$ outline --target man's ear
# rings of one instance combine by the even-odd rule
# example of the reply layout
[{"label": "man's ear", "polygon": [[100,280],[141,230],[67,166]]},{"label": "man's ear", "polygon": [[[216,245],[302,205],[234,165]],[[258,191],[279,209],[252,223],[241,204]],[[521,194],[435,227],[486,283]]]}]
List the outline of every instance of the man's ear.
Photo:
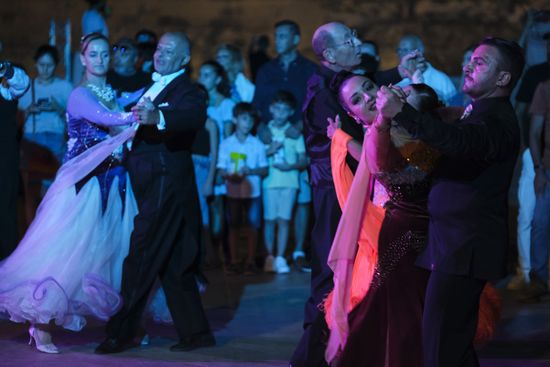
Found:
[{"label": "man's ear", "polygon": [[181,67],[185,66],[189,63],[191,58],[190,55],[185,55],[182,61]]},{"label": "man's ear", "polygon": [[500,71],[497,79],[496,84],[497,86],[502,88],[507,86],[511,81],[511,73],[506,71]]},{"label": "man's ear", "polygon": [[332,49],[331,48],[327,48],[322,52],[323,58],[323,59],[332,64],[335,62],[334,53]]},{"label": "man's ear", "polygon": [[293,42],[294,46],[297,46],[299,44],[300,40],[300,35],[294,35],[293,38]]}]

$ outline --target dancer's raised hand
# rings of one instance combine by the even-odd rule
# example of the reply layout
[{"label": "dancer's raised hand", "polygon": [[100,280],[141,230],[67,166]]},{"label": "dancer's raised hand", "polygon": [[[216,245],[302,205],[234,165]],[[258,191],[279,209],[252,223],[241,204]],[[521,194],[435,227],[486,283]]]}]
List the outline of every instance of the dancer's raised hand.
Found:
[{"label": "dancer's raised hand", "polygon": [[334,135],[335,131],[341,127],[341,121],[339,115],[336,115],[334,119],[330,118],[331,117],[327,118],[328,125],[327,128],[327,137],[331,140]]}]

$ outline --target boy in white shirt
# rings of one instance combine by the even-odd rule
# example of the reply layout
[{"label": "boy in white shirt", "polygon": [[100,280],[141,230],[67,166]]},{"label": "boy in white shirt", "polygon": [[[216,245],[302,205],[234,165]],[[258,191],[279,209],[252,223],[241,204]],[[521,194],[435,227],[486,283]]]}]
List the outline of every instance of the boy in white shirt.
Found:
[{"label": "boy in white shirt", "polygon": [[[264,239],[268,254],[264,267],[265,272],[288,273],[290,270],[284,256],[289,234],[289,226],[299,186],[299,174],[307,165],[304,139],[301,135],[296,139],[292,139],[285,136],[285,132],[290,126],[290,119],[296,107],[296,99],[290,92],[280,91],[275,96],[270,107],[272,118],[268,125],[273,138],[271,144],[267,146],[266,152],[269,164],[269,175],[263,180],[264,226]],[[277,226],[277,252],[274,258],[275,227]]]},{"label": "boy in white shirt", "polygon": [[238,244],[241,231],[247,231],[247,256],[244,271],[245,275],[252,275],[256,273],[256,267],[254,263],[258,232],[261,225],[261,179],[268,174],[265,146],[251,132],[257,119],[256,111],[250,103],[238,103],[233,110],[233,121],[235,125],[235,132],[221,143],[219,149],[217,168],[219,173],[226,180],[227,196],[227,209],[229,229],[229,240],[231,263],[226,266],[226,275],[240,274],[242,270],[239,264]]}]

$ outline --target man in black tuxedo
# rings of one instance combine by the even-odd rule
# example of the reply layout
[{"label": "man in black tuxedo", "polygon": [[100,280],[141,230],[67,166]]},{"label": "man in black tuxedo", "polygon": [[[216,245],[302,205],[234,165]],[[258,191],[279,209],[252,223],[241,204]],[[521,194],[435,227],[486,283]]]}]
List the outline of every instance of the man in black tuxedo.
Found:
[{"label": "man in black tuxedo", "polygon": [[111,318],[107,325],[107,338],[95,349],[98,354],[115,353],[136,345],[134,340],[140,328],[142,315],[155,280],[159,277],[166,295],[167,303],[180,339],[179,343],[171,347],[171,351],[186,351],[215,344],[201,301],[195,278],[200,250],[201,219],[190,149],[196,132],[202,128],[206,119],[206,94],[191,82],[184,69],[190,59],[190,46],[188,38],[182,33],[166,33],[160,40],[154,55],[155,72],[153,76],[154,83],[147,90],[133,110],[137,120],[141,125],[133,141],[128,160],[128,169],[140,212],[135,218],[129,253],[124,261],[121,293],[124,304],[120,311]]},{"label": "man in black tuxedo", "polygon": [[463,90],[473,101],[460,120],[453,124],[446,124],[429,114],[420,113],[403,101],[403,92],[382,87],[377,96],[377,108],[384,117],[392,119],[405,128],[415,137],[438,149],[443,154],[434,174],[428,205],[430,220],[428,245],[417,261],[419,265],[432,271],[427,288],[423,321],[424,366],[428,367],[479,366],[473,343],[478,319],[479,299],[487,280],[498,279],[506,274],[506,260],[508,245],[508,215],[507,196],[520,144],[519,124],[509,99],[510,94],[522,72],[524,61],[522,49],[514,42],[496,38],[485,38],[475,50],[469,63],[464,67],[465,79]]}]

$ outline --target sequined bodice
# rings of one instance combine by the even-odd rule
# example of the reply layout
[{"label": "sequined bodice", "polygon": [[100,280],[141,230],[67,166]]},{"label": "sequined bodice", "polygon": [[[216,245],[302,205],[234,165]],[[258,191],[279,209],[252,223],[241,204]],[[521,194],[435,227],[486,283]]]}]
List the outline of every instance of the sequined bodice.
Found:
[{"label": "sequined bodice", "polygon": [[69,137],[67,151],[65,158],[66,161],[80,154],[86,150],[104,140],[109,136],[108,129],[102,126],[97,125],[92,122],[82,118],[73,118],[68,114],[68,133]]},{"label": "sequined bodice", "polygon": [[[78,192],[91,178],[96,177],[99,183],[101,192],[103,209],[105,210],[111,186],[116,176],[119,180],[118,187],[121,198],[124,198],[126,187],[126,171],[123,165],[124,151],[122,145],[100,164],[83,179],[75,185]],[[109,129],[82,118],[72,118],[69,114],[68,119],[68,134],[69,136],[67,152],[64,159],[66,161],[80,154],[109,137]]]},{"label": "sequined bodice", "polygon": [[401,170],[394,172],[388,172],[380,173],[376,175],[377,180],[384,186],[388,193],[390,203],[396,206],[404,208],[414,208],[414,210],[426,211],[426,205],[428,196],[430,189],[430,180],[428,174],[416,166],[408,165]]}]

